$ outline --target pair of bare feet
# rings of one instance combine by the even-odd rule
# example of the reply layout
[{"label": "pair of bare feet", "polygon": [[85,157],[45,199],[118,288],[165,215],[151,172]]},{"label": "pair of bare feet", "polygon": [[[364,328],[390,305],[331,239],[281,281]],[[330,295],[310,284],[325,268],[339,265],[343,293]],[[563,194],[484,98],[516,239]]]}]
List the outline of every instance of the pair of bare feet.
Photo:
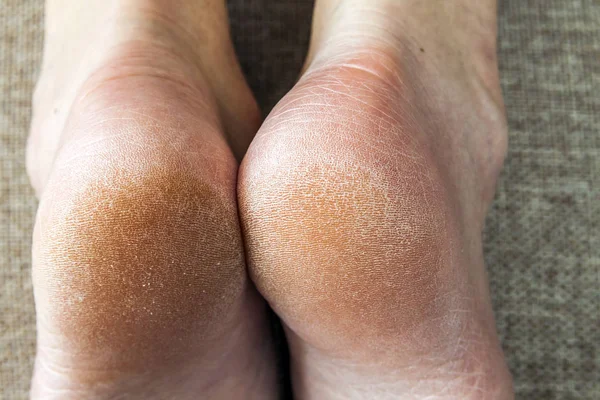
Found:
[{"label": "pair of bare feet", "polygon": [[226,8],[222,0],[124,0],[83,2],[48,0],[44,64],[34,100],[34,118],[28,151],[28,169],[40,202],[34,235],[34,279],[38,324],[38,351],[32,388],[33,399],[275,399],[279,395],[274,350],[266,318],[267,302],[283,321],[291,355],[292,385],[297,399],[511,399],[511,384],[495,332],[482,257],[481,232],[507,143],[495,55],[496,1],[320,0],[316,4],[311,45],[303,76],[260,127],[259,112],[237,64],[229,38]]}]

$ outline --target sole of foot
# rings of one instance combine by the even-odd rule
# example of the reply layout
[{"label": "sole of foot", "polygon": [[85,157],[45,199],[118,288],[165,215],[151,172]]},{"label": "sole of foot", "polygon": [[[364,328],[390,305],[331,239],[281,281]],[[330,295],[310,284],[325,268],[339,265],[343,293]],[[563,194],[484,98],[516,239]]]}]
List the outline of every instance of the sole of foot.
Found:
[{"label": "sole of foot", "polygon": [[512,399],[511,381],[495,331],[482,252],[481,233],[506,148],[506,131],[495,57],[495,11],[487,1],[471,7],[426,2],[319,1],[316,6],[313,36],[305,71],[298,83],[270,114],[254,140],[239,171],[238,196],[251,278],[284,323],[290,349],[294,393],[299,399]]},{"label": "sole of foot", "polygon": [[274,366],[264,303],[247,277],[235,195],[238,163],[259,122],[258,110],[237,66],[228,37],[225,5],[219,1],[178,2],[178,7],[159,1],[69,3],[50,0],[47,5],[45,60],[33,103],[35,110],[28,150],[28,171],[40,201],[33,237],[33,277],[37,316],[38,346],[31,399],[268,399],[277,397]]}]

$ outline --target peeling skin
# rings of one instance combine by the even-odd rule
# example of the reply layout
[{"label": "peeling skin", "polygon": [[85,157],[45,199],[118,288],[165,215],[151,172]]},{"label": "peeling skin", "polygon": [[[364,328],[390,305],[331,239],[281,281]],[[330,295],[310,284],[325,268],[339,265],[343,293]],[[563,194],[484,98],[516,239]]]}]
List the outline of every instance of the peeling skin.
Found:
[{"label": "peeling skin", "polygon": [[[242,243],[235,198],[236,162],[219,134],[213,119],[171,113],[168,102],[141,109],[133,96],[131,104],[123,103],[122,81],[115,81],[99,89],[111,93],[102,101],[120,100],[119,109],[107,107],[96,99],[103,93],[94,93],[95,101],[79,103],[77,112],[86,117],[70,124],[70,128],[80,132],[68,138],[57,159],[38,213],[34,253],[34,277],[38,325],[55,334],[40,336],[40,347],[46,352],[56,348],[69,350],[58,357],[66,364],[75,363],[81,369],[101,365],[108,370],[137,370],[187,359],[201,357],[228,334],[240,320],[241,307],[249,298]],[[141,84],[136,88],[137,96],[152,96],[154,89]],[[136,87],[135,79],[127,78]]]},{"label": "peeling skin", "polygon": [[[396,398],[511,399],[510,380],[496,336],[487,287],[481,247],[481,231],[507,141],[495,66],[478,46],[494,50],[494,18],[486,26],[487,36],[450,26],[463,19],[456,6],[440,2],[403,2],[319,1],[315,8],[311,45],[302,77],[271,113],[256,136],[239,170],[238,198],[250,275],[256,286],[283,321],[290,350],[294,396],[305,399]],[[481,75],[478,68],[493,71]]]},{"label": "peeling skin", "polygon": [[33,278],[38,324],[38,345],[31,391],[31,399],[195,399],[199,397],[215,399],[275,399],[275,371],[264,302],[248,282],[235,195],[238,164],[260,122],[260,113],[246,84],[229,37],[226,3],[217,1],[165,1],[72,2],[46,1],[44,59],[33,100],[34,113],[27,149],[27,171],[40,202],[33,239]]},{"label": "peeling skin", "polygon": [[[55,201],[42,224],[48,227],[41,238],[42,246],[40,253],[42,261],[38,273],[45,274],[47,295],[60,304],[42,315],[64,333],[63,339],[85,350],[90,346],[137,353],[138,346],[157,345],[156,340],[170,341],[173,336],[187,343],[189,335],[197,335],[199,340],[207,339],[212,322],[219,318],[237,302],[244,291],[245,270],[240,238],[233,207],[224,207],[224,201],[215,190],[186,171],[175,171],[154,166],[157,170],[145,171],[145,177],[110,176],[110,184],[100,179],[87,187],[79,196]],[[119,337],[114,337],[115,329],[119,329]]]},{"label": "peeling skin", "polygon": [[[462,299],[469,296],[467,285],[458,280],[464,273],[459,271],[466,263],[460,252],[460,228],[451,198],[444,183],[444,172],[438,169],[424,140],[422,128],[411,113],[399,113],[408,93],[395,93],[389,88],[371,85],[375,78],[391,70],[349,63],[309,73],[275,111],[259,133],[242,169],[239,197],[251,275],[259,290],[294,333],[313,346],[341,358],[379,359],[381,353],[431,351],[464,327],[446,310],[467,308]],[[440,335],[427,329],[431,321],[443,319],[449,327]]]}]

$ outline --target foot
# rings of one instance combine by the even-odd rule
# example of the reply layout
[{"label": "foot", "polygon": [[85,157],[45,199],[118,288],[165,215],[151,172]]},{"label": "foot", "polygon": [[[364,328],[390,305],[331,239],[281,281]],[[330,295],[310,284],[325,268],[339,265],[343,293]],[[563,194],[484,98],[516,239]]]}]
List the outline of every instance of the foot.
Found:
[{"label": "foot", "polygon": [[507,137],[495,55],[495,1],[382,1],[319,0],[316,6],[311,47],[303,76],[290,93],[275,108],[256,136],[240,169],[238,192],[251,278],[284,323],[290,348],[294,391],[299,399],[512,399],[511,382],[496,335],[482,254],[481,233],[505,151]]},{"label": "foot", "polygon": [[218,0],[168,2],[145,0],[84,2],[52,0],[47,3],[46,40],[43,69],[35,95],[35,113],[28,149],[28,170],[40,201],[33,241],[33,275],[38,323],[38,351],[32,386],[32,399],[276,399],[273,355],[266,327],[265,304],[247,279],[235,194],[237,163],[259,122],[258,110],[238,68],[229,39],[225,3]]}]

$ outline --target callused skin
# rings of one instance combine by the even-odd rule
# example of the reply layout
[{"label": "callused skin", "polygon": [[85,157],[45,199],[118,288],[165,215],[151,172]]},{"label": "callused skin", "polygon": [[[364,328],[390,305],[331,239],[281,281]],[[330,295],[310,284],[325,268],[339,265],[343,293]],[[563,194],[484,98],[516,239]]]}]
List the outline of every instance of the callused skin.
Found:
[{"label": "callused skin", "polygon": [[[258,288],[295,334],[319,348],[341,357],[380,360],[382,352],[419,353],[438,347],[464,328],[459,317],[448,314],[447,309],[461,309],[473,294],[470,282],[461,282],[470,255],[458,252],[464,243],[456,204],[445,184],[447,175],[433,159],[426,135],[413,116],[402,112],[402,98],[357,64],[353,67],[330,68],[307,75],[282,102],[262,128],[241,168],[239,196],[251,274]],[[440,323],[440,318],[446,321],[448,328],[431,336],[430,322]],[[312,94],[316,87],[325,88],[320,96]]]},{"label": "callused skin", "polygon": [[[114,10],[91,2],[88,6],[98,14],[87,23],[105,23],[96,29],[79,26],[97,51],[78,53],[74,44],[51,30],[48,39],[48,65],[62,58],[51,53],[55,45],[77,62],[66,85],[59,84],[68,71],[44,70],[36,91],[35,114],[29,146],[28,169],[40,201],[33,241],[33,278],[38,324],[38,352],[32,386],[32,399],[186,399],[277,398],[277,386],[274,356],[266,318],[266,305],[248,280],[235,194],[239,157],[258,123],[258,112],[251,95],[233,63],[215,73],[214,69],[233,53],[227,38],[224,4],[212,4],[218,9],[210,24],[199,24],[204,32],[182,32],[195,24],[169,25],[176,19],[168,2],[141,1],[136,4],[115,4]],[[54,4],[49,7],[50,18],[64,18],[57,12],[74,13],[83,19],[89,12],[74,6],[63,11]],[[217,93],[222,82],[229,82],[226,89],[238,91],[236,100],[222,104],[232,93]],[[191,48],[189,40],[196,35],[204,37],[203,45]],[[193,10],[206,19],[213,10],[207,8]]]},{"label": "callused skin", "polygon": [[[236,361],[250,363],[251,346],[262,346],[265,339],[257,337],[264,314],[255,291],[248,284],[235,198],[236,162],[219,132],[217,120],[200,107],[197,114],[170,116],[167,99],[186,95],[176,85],[143,77],[107,81],[76,105],[80,120],[71,120],[69,128],[77,130],[62,148],[58,156],[39,209],[34,246],[34,278],[39,327],[52,333],[40,337],[39,348],[46,357],[40,366],[67,371],[66,386],[95,386],[122,380],[130,384],[149,373],[165,388],[152,387],[150,393],[170,390],[168,378],[177,369],[192,369],[194,374],[221,375],[235,379],[235,374],[243,374],[230,359],[228,367],[223,364],[236,351]],[[146,96],[160,96],[166,103],[140,105],[129,94],[132,90]],[[241,334],[248,336],[243,351],[238,349]],[[249,309],[256,313],[255,322],[242,315]],[[111,104],[119,104],[118,110],[112,109]]]},{"label": "callused skin", "polygon": [[250,273],[255,285],[284,322],[291,352],[294,394],[303,399],[401,398],[512,399],[511,382],[496,336],[481,249],[481,229],[506,148],[506,131],[493,51],[494,24],[484,38],[461,33],[442,38],[419,25],[419,18],[445,26],[452,20],[480,19],[473,29],[484,30],[479,24],[493,15],[483,7],[460,14],[460,7],[431,7],[419,2],[385,2],[370,5],[359,1],[339,1],[336,7],[325,1],[317,3],[312,44],[304,75],[268,117],[254,140],[239,171],[238,197]]},{"label": "callused skin", "polygon": [[35,114],[28,151],[28,171],[41,201],[34,234],[33,273],[38,321],[38,352],[32,391],[32,399],[273,399],[278,395],[273,351],[263,301],[248,276],[283,320],[290,349],[295,397],[303,400],[428,398],[510,400],[510,379],[496,338],[481,249],[481,230],[507,144],[495,56],[495,1],[325,0],[317,1],[312,41],[303,77],[266,120],[238,172],[238,165],[259,123],[258,111],[237,64],[229,38],[225,3],[221,0],[184,1],[147,0],[71,3],[48,0],[45,60],[35,98]]}]

